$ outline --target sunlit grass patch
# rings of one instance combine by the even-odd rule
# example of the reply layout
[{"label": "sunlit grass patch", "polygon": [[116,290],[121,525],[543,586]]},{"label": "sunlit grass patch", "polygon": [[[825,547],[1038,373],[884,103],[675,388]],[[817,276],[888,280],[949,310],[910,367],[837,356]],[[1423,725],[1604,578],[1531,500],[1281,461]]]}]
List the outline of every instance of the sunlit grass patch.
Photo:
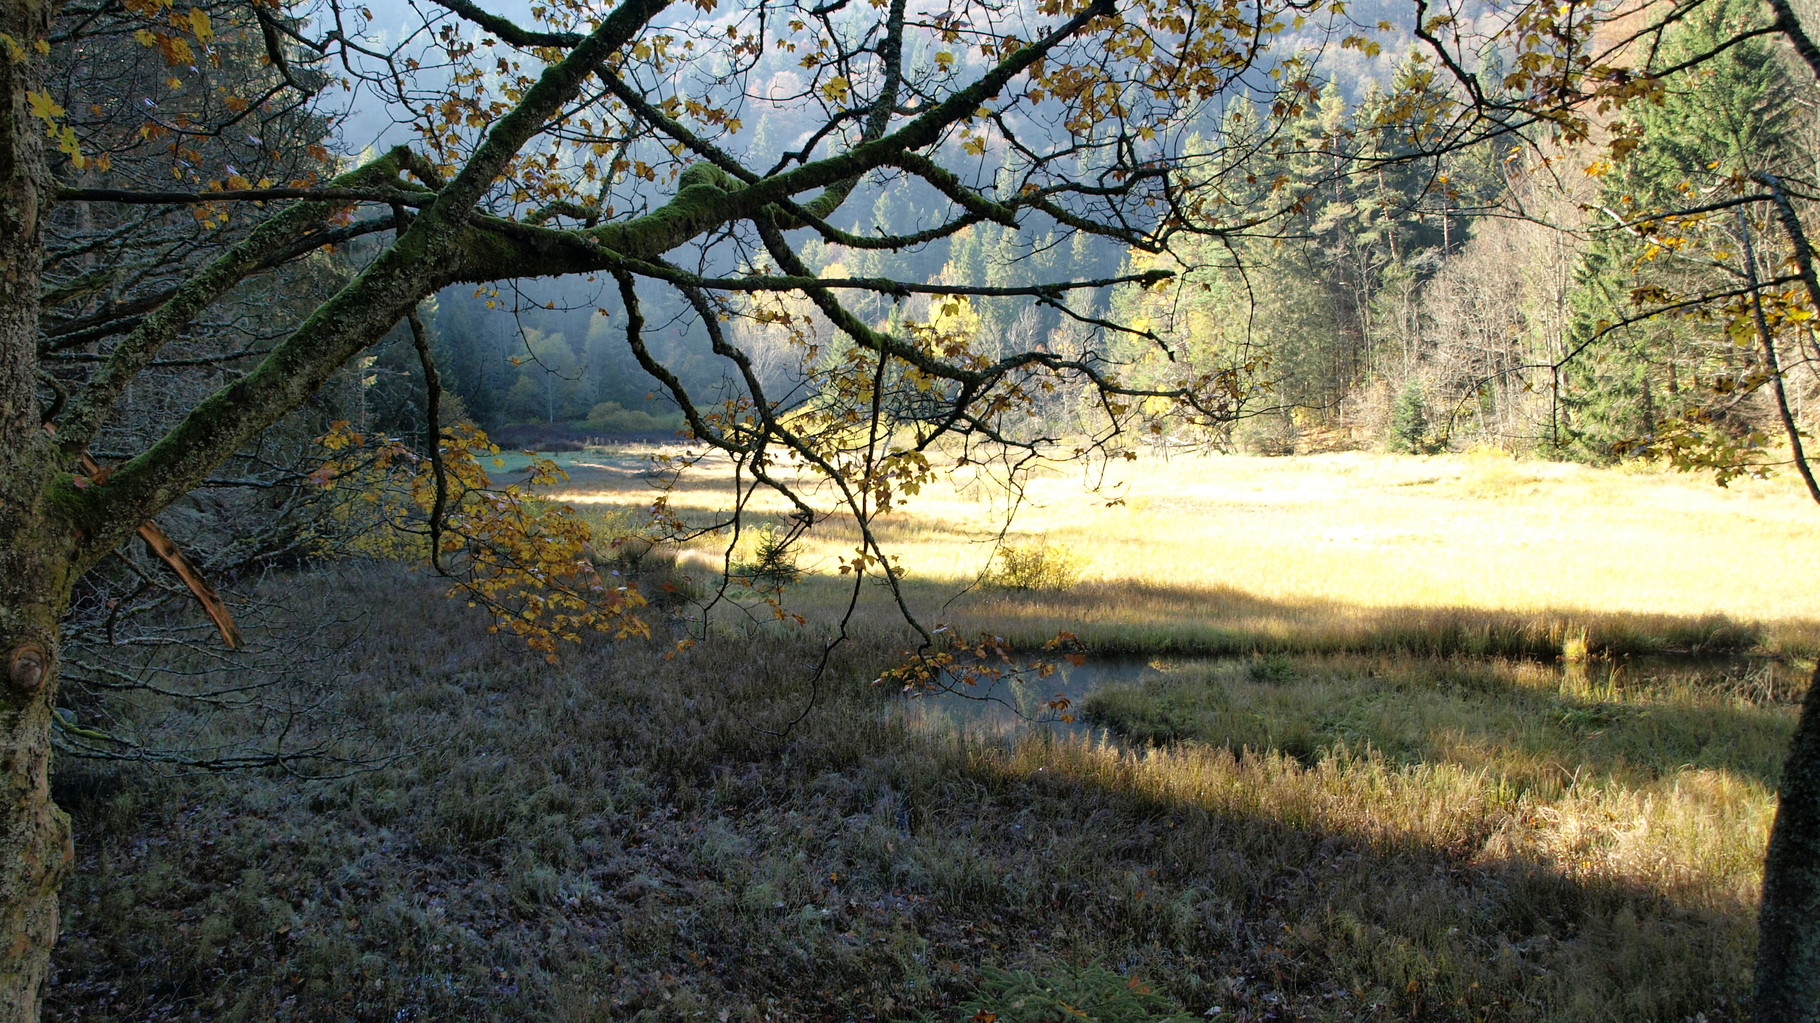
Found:
[{"label": "sunlit grass patch", "polygon": [[[1788,480],[1739,480],[1724,490],[1701,478],[1654,471],[1512,461],[1494,452],[1424,458],[1353,453],[1289,459],[1202,456],[1148,457],[1100,476],[1060,470],[1040,472],[1028,481],[1008,534],[1004,496],[966,470],[875,523],[880,539],[900,560],[921,608],[966,627],[1006,629],[1034,642],[1067,628],[1096,649],[1202,652],[1266,649],[1554,656],[1573,646],[1590,652],[1755,649],[1805,656],[1820,650],[1820,618],[1808,582],[1820,574],[1820,514]],[[838,565],[858,542],[850,521],[811,487],[811,500],[834,514],[803,538],[798,554],[805,576],[792,598],[808,610],[845,606]],[[983,586],[955,601],[954,593],[990,577],[1000,534],[1013,548],[1067,550],[1080,567],[1079,584],[1009,596]],[[647,507],[654,493],[632,456],[599,455],[556,495],[590,509]],[[670,508],[692,521],[710,522],[734,507],[732,483],[709,460],[669,497]],[[782,499],[759,492],[747,507],[761,519],[789,511]]]},{"label": "sunlit grass patch", "polygon": [[[1721,769],[1770,787],[1779,771],[1795,707],[1699,684],[1696,673],[1653,664],[1633,671],[1608,665],[1559,669],[1533,662],[1341,657],[1232,660],[1170,669],[1139,686],[1108,686],[1087,701],[1088,714],[1140,742],[1199,741],[1238,749],[1276,749],[1307,759],[1341,745],[1372,748],[1395,763],[1450,761],[1470,770],[1489,769],[1520,792],[1538,788],[1551,795],[1574,782],[1635,784],[1654,781],[1688,769]],[[1801,692],[1799,683],[1789,684],[1784,694]]]},{"label": "sunlit grass patch", "polygon": [[[1304,997],[1318,991],[1323,1008],[1303,1018],[1345,1020],[1382,1012],[1389,1019],[1647,1020],[1739,1018],[1753,950],[1754,876],[1729,857],[1760,839],[1768,817],[1736,791],[1686,801],[1679,789],[1657,794],[1576,786],[1545,805],[1507,792],[1485,774],[1448,763],[1399,765],[1375,751],[1335,747],[1310,761],[1268,749],[1237,752],[1196,744],[1132,752],[1078,743],[1021,746],[1010,767],[1150,799],[1166,821],[1183,807],[1201,808],[1223,823],[1187,873],[1215,893],[1250,882],[1268,893],[1272,982]],[[1163,943],[1180,939],[1171,922],[1205,912],[1205,901],[1171,902],[1174,891],[1148,873],[1125,881],[1134,908],[1148,903]],[[1720,851],[1678,860],[1696,841],[1716,841]],[[1748,809],[1715,819],[1714,805]],[[1265,875],[1222,876],[1262,868]]]},{"label": "sunlit grass patch", "polygon": [[[1587,676],[1585,666],[1350,657],[1346,658],[1241,660],[1178,667],[1140,685],[1104,687],[1084,703],[1088,718],[1139,744],[1166,744],[1141,761],[1149,783],[1279,819],[1370,834],[1382,840],[1415,838],[1479,864],[1523,862],[1590,885],[1653,892],[1678,904],[1748,918],[1755,899],[1777,780],[1796,712],[1797,682],[1778,700],[1753,687],[1701,683],[1687,673]],[[1736,962],[1748,960],[1749,935],[1740,923],[1730,937]],[[1242,786],[1204,780],[1234,771],[1253,776]]]}]

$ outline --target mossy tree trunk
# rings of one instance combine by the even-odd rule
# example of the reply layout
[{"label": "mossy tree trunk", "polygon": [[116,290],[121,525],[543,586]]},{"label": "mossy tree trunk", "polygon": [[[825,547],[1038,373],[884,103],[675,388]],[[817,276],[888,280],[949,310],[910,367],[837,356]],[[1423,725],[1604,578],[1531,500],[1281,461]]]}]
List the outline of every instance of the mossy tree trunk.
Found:
[{"label": "mossy tree trunk", "polygon": [[1767,851],[1759,926],[1759,952],[1756,969],[1754,1023],[1815,1023],[1820,1020],[1820,669],[1819,665],[1805,699],[1780,783],[1778,811]]},{"label": "mossy tree trunk", "polygon": [[35,1020],[58,924],[57,888],[69,870],[72,854],[69,821],[51,802],[48,783],[51,723],[56,687],[59,623],[69,595],[67,556],[57,551],[56,529],[40,511],[19,504],[7,493],[0,496],[0,610],[0,650],[5,658],[0,686],[0,864],[0,1001],[0,1020]]},{"label": "mossy tree trunk", "polygon": [[[612,12],[490,132],[486,143],[394,244],[316,311],[251,371],[200,402],[165,437],[100,480],[79,479],[68,470],[134,376],[201,313],[282,247],[337,215],[336,204],[302,202],[276,215],[188,279],[112,349],[108,362],[65,409],[56,434],[46,428],[40,402],[38,351],[44,215],[53,195],[44,152],[45,123],[33,109],[32,93],[42,94],[44,59],[36,44],[50,36],[50,0],[0,0],[0,296],[0,1023],[36,1023],[58,928],[58,889],[73,861],[69,820],[50,800],[49,775],[61,623],[79,574],[131,535],[138,525],[202,482],[210,471],[273,422],[304,403],[337,368],[386,333],[425,297],[447,283],[562,271],[578,251],[555,232],[512,233],[510,223],[476,231],[471,210],[511,158],[603,60],[624,47],[670,0],[628,0]],[[623,239],[659,252],[725,218],[680,197]],[[412,155],[397,149],[338,179],[342,186],[402,184]],[[595,242],[578,247],[599,257]]]},{"label": "mossy tree trunk", "polygon": [[[43,150],[46,125],[33,108],[33,93],[42,97],[44,59],[36,44],[50,35],[50,0],[0,0],[0,269],[0,1023],[33,1023],[38,1019],[58,924],[58,890],[74,860],[68,819],[52,802],[48,787],[61,625],[78,574],[132,534],[138,524],[200,483],[211,469],[284,413],[301,405],[337,367],[383,334],[421,299],[462,272],[459,236],[473,202],[498,173],[497,166],[476,168],[464,203],[427,217],[313,316],[254,371],[201,402],[174,431],[103,481],[77,479],[67,469],[133,375],[198,313],[244,278],[269,250],[335,214],[331,204],[304,202],[277,216],[196,274],[115,349],[108,366],[68,409],[59,435],[46,430],[40,405],[38,355],[43,223],[53,193]],[[664,4],[662,0],[635,1],[592,38],[583,58],[543,91],[542,106],[551,108],[572,93],[587,65],[621,45]],[[549,114],[546,109],[529,113],[529,126],[488,155],[500,165]],[[398,181],[401,155],[396,151],[355,174]]]},{"label": "mossy tree trunk", "polygon": [[59,624],[69,593],[67,546],[55,538],[68,532],[49,513],[46,500],[58,462],[36,412],[36,352],[43,213],[49,197],[42,155],[42,127],[32,115],[27,94],[41,87],[43,60],[32,43],[48,36],[51,9],[48,0],[0,0],[0,32],[15,43],[10,49],[0,39],[0,1021],[35,1020],[58,924],[57,890],[71,863],[68,819],[52,805],[48,785],[50,727],[56,680]]}]

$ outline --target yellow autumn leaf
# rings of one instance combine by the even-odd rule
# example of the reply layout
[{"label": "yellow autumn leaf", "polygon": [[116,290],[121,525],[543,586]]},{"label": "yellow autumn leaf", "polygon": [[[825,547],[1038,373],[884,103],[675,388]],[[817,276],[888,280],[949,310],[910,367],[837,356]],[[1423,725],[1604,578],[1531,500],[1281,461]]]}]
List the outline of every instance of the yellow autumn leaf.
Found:
[{"label": "yellow autumn leaf", "polygon": [[65,125],[57,135],[60,151],[69,156],[72,164],[78,170],[84,169],[87,165],[87,161],[81,152],[79,142],[73,129]]},{"label": "yellow autumn leaf", "polygon": [[849,93],[851,88],[849,80],[843,76],[835,76],[821,86],[821,94],[831,102],[839,103],[844,101]]},{"label": "yellow autumn leaf", "polygon": [[48,123],[53,122],[65,114],[66,110],[53,99],[47,91],[28,91],[26,95],[31,114],[35,117]]}]

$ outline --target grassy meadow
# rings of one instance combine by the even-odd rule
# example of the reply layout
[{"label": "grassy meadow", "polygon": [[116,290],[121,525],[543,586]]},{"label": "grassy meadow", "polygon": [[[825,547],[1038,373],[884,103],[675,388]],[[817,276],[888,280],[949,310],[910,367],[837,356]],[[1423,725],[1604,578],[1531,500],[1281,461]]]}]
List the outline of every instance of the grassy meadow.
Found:
[{"label": "grassy meadow", "polygon": [[[49,1018],[60,1020],[935,1020],[1686,1021],[1744,1020],[1759,866],[1781,754],[1820,634],[1809,587],[1820,566],[1819,513],[1786,481],[1740,481],[1723,491],[1698,478],[1462,456],[1419,458],[1350,454],[1286,459],[1180,456],[1122,466],[1087,493],[1078,470],[1032,479],[1005,542],[1073,563],[1079,577],[1062,587],[1010,591],[989,578],[1006,504],[990,487],[932,487],[882,528],[920,617],[1032,646],[1066,628],[1096,656],[1152,666],[1099,688],[1078,705],[1093,731],[970,732],[919,725],[896,694],[865,684],[899,657],[907,634],[873,584],[823,676],[810,675],[850,584],[832,569],[854,540],[839,519],[803,538],[785,602],[807,625],[717,606],[708,638],[677,655],[670,640],[583,643],[549,666],[441,594],[437,581],[389,564],[323,566],[284,584],[296,628],[363,609],[336,657],[346,678],[337,703],[309,726],[365,765],[316,781],[274,770],[213,777],[59,764],[57,791],[76,819],[80,865],[69,886]],[[572,481],[557,492],[608,532],[631,530],[653,493],[637,452],[563,454]],[[729,536],[647,556],[641,571],[706,598]],[[671,492],[671,508],[702,524],[730,505],[729,483],[708,472]]]},{"label": "grassy meadow", "polygon": [[[967,630],[991,630],[1028,645],[1069,629],[1095,651],[1136,653],[1367,652],[1555,656],[1570,648],[1596,653],[1748,650],[1810,658],[1820,650],[1820,609],[1811,592],[1820,572],[1820,513],[1792,479],[1739,480],[1725,490],[1698,476],[1514,460],[1497,452],[1418,458],[1354,452],[1287,459],[1184,455],[1040,474],[1026,483],[1008,531],[1004,491],[974,469],[911,498],[909,508],[880,518],[877,533],[905,568],[919,611]],[[653,495],[638,453],[559,455],[572,479],[552,492],[594,518],[602,535],[627,530]],[[836,566],[857,543],[850,523],[837,516],[805,537],[796,558],[806,577],[789,595],[792,607],[827,612],[848,599]],[[1078,581],[1051,591],[1009,595],[978,583],[990,575],[1000,534],[1009,546],[1050,547],[1078,565]],[[708,463],[669,495],[670,507],[693,522],[714,522],[734,505],[731,480]],[[720,566],[726,537],[718,534],[693,543],[683,558],[704,577]],[[783,500],[759,490],[746,507],[782,517]]]}]

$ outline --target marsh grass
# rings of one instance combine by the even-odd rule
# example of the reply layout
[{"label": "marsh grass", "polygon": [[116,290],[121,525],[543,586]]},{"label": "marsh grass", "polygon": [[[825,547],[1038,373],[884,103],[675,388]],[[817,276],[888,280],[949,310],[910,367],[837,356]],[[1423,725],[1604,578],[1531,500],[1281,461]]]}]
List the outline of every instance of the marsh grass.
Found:
[{"label": "marsh grass", "polygon": [[[1437,661],[1353,657],[1313,659],[1260,672],[1258,662],[1183,668],[1136,686],[1107,687],[1088,697],[1083,713],[1135,742],[1215,747],[1235,757],[1287,756],[1314,770],[1392,778],[1395,786],[1444,784],[1456,790],[1460,809],[1497,818],[1496,833],[1480,841],[1481,855],[1502,855],[1517,848],[1576,877],[1625,879],[1677,897],[1683,904],[1746,905],[1754,896],[1776,785],[1795,715],[1793,703],[1671,672],[1623,685],[1533,663]],[[1356,794],[1358,801],[1384,813],[1409,800]],[[1436,834],[1442,844],[1463,840]]]},{"label": "marsh grass", "polygon": [[[1009,593],[988,586],[1006,519],[1004,499],[968,470],[957,471],[875,526],[888,551],[900,557],[915,606],[966,631],[1002,631],[1020,643],[1039,643],[1065,628],[1104,653],[1373,652],[1511,657],[1751,650],[1805,659],[1820,653],[1820,617],[1809,582],[1820,574],[1820,513],[1789,480],[1739,480],[1724,490],[1695,475],[1515,461],[1494,452],[1427,457],[1351,453],[1286,459],[1209,456],[1146,458],[1103,475],[1044,471],[1029,481],[1005,542],[1017,550],[1045,544],[1072,553],[1081,570],[1074,585]],[[655,491],[635,451],[569,455],[572,482],[554,494],[597,516],[648,505]],[[845,605],[848,591],[836,565],[856,543],[850,520],[835,514],[802,539],[792,603],[812,617]],[[670,494],[671,509],[705,523],[733,505],[728,483],[711,460]],[[688,555],[711,573],[715,538],[703,537]],[[749,506],[760,515],[785,513],[782,502],[761,496]],[[868,602],[886,629],[894,609],[883,599]]]},{"label": "marsh grass", "polygon": [[[1549,681],[1525,666],[1284,659],[1176,675],[1125,704],[1131,735],[1141,734],[1142,703],[1175,708],[1154,749],[1029,737],[1011,744],[908,729],[884,711],[891,696],[861,684],[894,650],[866,636],[841,649],[813,704],[806,670],[820,647],[805,637],[715,637],[670,660],[666,644],[587,645],[553,669],[452,607],[426,620],[436,583],[384,567],[292,581],[330,604],[360,601],[368,620],[341,657],[361,696],[344,709],[376,748],[428,743],[418,756],[343,778],[309,783],[278,772],[219,777],[59,772],[59,792],[77,820],[81,866],[70,884],[49,1017],[58,1020],[965,1020],[997,992],[1130,978],[1182,1012],[1241,1020],[1741,1020],[1778,703],[1666,681],[1622,693]],[[1289,720],[1301,713],[1330,724],[1297,737]],[[1571,714],[1609,704],[1613,717],[1574,725]],[[1705,721],[1706,747],[1683,735],[1702,712]],[[1537,707],[1555,718],[1532,727],[1517,720]]]},{"label": "marsh grass", "polygon": [[[1139,469],[1111,508],[1061,475],[1035,479],[1013,541],[1046,537],[1091,559],[1083,581],[1061,592],[956,591],[989,565],[1001,507],[961,486],[882,528],[909,568],[910,598],[944,620],[1034,643],[1065,627],[1100,651],[1245,654],[1227,665],[1175,664],[1161,681],[1099,694],[1088,708],[1122,743],[1028,735],[1012,741],[910,727],[869,680],[899,656],[909,633],[870,583],[848,640],[816,681],[823,631],[726,615],[704,641],[679,655],[666,640],[570,648],[552,668],[441,597],[442,585],[391,566],[305,574],[285,583],[311,605],[361,610],[332,667],[353,686],[337,713],[376,752],[418,752],[339,779],[305,781],[277,771],[189,777],[58,764],[57,791],[76,819],[80,867],[69,885],[49,1018],[94,1021],[964,1020],[1015,994],[1133,983],[1142,1012],[1247,1020],[1621,1023],[1744,1020],[1759,868],[1778,758],[1802,686],[1780,675],[1618,677],[1599,670],[1616,651],[1754,649],[1787,655],[1820,649],[1807,589],[1817,567],[1811,511],[1777,483],[1717,491],[1684,478],[1463,458],[1343,456],[1291,460],[1205,459]],[[567,500],[630,533],[651,494],[637,457],[576,452]],[[852,541],[837,519],[805,539],[786,600],[822,624],[845,597],[831,560]],[[723,557],[708,538],[679,551],[658,544],[638,567],[688,593],[713,586]],[[703,476],[672,494],[673,508],[704,520],[724,506],[724,483]],[[1579,670],[1474,657],[1570,651]]]}]

